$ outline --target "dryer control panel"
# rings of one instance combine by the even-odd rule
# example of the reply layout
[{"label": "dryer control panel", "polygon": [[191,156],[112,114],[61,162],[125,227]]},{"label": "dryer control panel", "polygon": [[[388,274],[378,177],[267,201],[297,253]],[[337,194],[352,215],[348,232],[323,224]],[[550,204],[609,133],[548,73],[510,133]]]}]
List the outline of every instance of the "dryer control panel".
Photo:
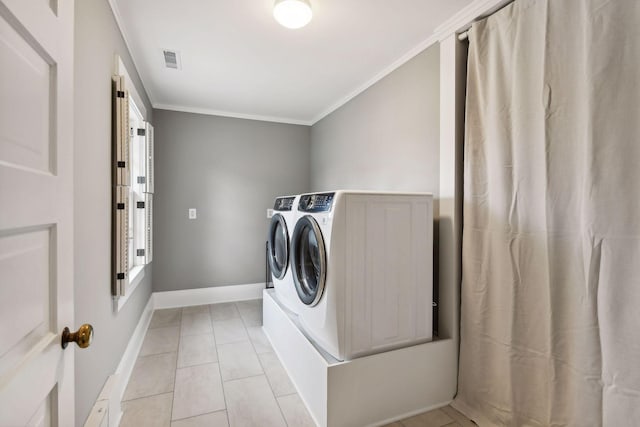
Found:
[{"label": "dryer control panel", "polygon": [[277,211],[290,211],[293,209],[293,205],[295,197],[279,197],[281,198],[276,198],[273,209]]},{"label": "dryer control panel", "polygon": [[304,212],[326,212],[330,211],[334,200],[335,193],[319,193],[313,194],[302,195],[299,202],[298,210]]}]

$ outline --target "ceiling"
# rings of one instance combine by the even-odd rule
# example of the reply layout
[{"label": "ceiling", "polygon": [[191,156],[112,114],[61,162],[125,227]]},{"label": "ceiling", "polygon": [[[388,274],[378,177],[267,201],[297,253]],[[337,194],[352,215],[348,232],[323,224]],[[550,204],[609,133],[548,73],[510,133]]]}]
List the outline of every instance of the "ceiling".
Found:
[{"label": "ceiling", "polygon": [[[310,24],[301,29],[291,30],[280,26],[272,17],[273,0],[110,0],[111,4],[146,90],[154,107],[168,109],[301,124],[313,124],[433,42],[434,29],[470,4],[473,0],[311,0],[314,16]],[[178,70],[165,68],[163,49],[179,51],[182,67]]]}]

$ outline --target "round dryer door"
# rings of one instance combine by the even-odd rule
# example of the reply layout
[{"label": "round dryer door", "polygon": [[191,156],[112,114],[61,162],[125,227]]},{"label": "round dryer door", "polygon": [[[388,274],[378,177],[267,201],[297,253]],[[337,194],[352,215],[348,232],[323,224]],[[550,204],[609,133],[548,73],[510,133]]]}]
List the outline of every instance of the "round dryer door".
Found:
[{"label": "round dryer door", "polygon": [[283,216],[279,214],[275,214],[272,218],[269,229],[268,238],[268,258],[271,271],[275,278],[282,279],[285,275],[287,270],[289,258],[289,243],[288,232],[286,222]]},{"label": "round dryer door", "polygon": [[292,236],[292,270],[296,289],[300,299],[307,305],[313,306],[317,304],[322,296],[325,284],[326,272],[326,258],[324,242],[319,226],[312,216],[306,215],[298,220]]}]

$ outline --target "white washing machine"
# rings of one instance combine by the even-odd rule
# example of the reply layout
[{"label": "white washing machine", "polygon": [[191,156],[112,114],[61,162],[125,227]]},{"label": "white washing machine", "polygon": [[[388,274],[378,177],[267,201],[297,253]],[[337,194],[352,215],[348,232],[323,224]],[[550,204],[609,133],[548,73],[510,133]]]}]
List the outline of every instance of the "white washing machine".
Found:
[{"label": "white washing machine", "polygon": [[333,357],[339,360],[346,360],[432,340],[433,252],[433,196],[425,193],[392,193],[336,191],[301,195],[298,204],[298,218],[291,237],[291,268],[296,291],[299,298],[298,312],[300,324],[308,336]]},{"label": "white washing machine", "polygon": [[267,237],[268,253],[268,260],[275,291],[279,301],[287,308],[295,313],[299,304],[290,267],[290,246],[291,233],[294,227],[297,214],[297,203],[300,196],[280,196],[275,199],[273,210],[275,210],[270,223]]}]

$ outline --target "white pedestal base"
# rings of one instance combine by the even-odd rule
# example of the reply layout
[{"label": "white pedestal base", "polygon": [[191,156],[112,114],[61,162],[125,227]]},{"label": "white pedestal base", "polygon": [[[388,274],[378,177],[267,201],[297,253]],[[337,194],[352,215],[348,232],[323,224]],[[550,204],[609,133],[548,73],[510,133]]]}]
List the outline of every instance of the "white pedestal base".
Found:
[{"label": "white pedestal base", "polygon": [[273,290],[265,290],[263,294],[263,329],[316,423],[319,427],[343,427],[378,426],[448,404],[455,396],[457,384],[457,349],[454,339],[444,339],[343,362],[339,362],[318,350],[297,327],[295,318],[278,303]]}]

